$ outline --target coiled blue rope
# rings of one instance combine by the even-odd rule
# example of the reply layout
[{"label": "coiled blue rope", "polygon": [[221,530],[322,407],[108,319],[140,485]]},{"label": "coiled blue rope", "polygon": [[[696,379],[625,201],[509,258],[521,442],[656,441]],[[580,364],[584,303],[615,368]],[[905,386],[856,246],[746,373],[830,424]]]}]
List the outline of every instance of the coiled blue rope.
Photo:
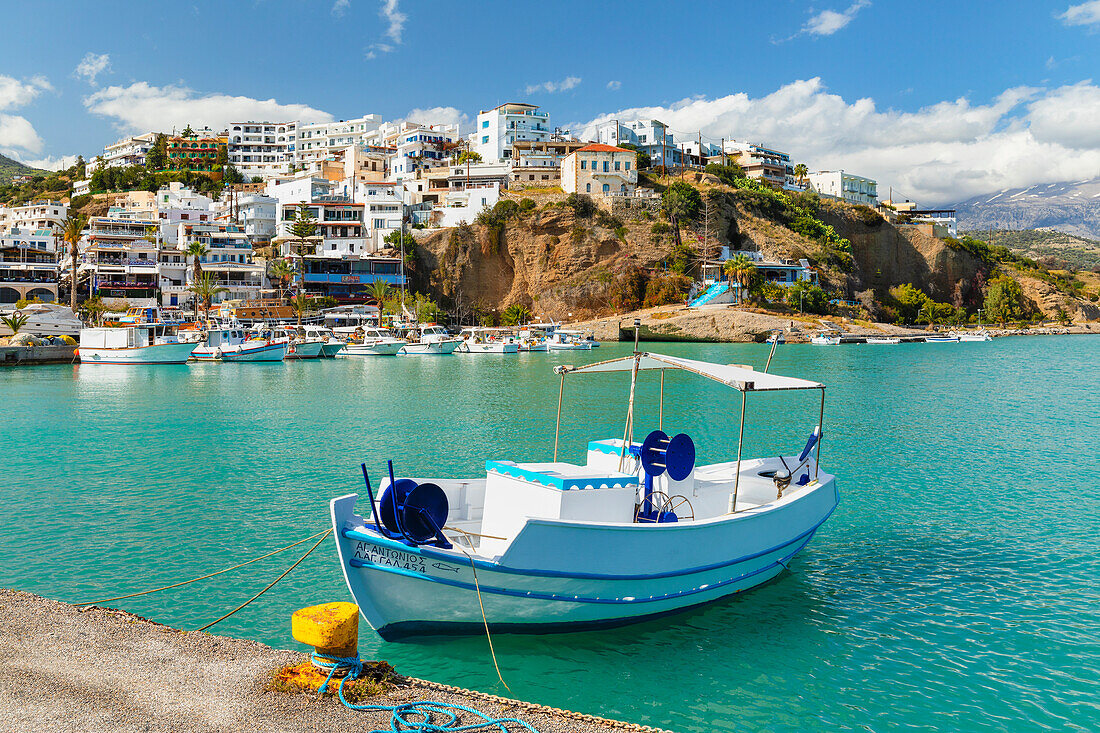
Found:
[{"label": "coiled blue rope", "polygon": [[[313,653],[313,662],[322,669],[329,669],[328,677],[318,690],[319,694],[323,694],[334,674],[341,670],[348,670],[337,689],[337,695],[342,704],[352,710],[387,711],[391,714],[391,727],[389,731],[373,730],[368,733],[452,733],[467,731],[487,730],[492,728],[508,733],[508,724],[515,724],[532,733],[539,733],[536,729],[518,718],[494,718],[474,709],[460,705],[427,701],[417,701],[393,706],[354,704],[347,701],[343,693],[344,684],[359,677],[363,670],[363,661],[358,657],[322,657]],[[481,722],[459,725],[459,714],[464,712],[476,716]],[[431,722],[434,715],[437,722]]]}]

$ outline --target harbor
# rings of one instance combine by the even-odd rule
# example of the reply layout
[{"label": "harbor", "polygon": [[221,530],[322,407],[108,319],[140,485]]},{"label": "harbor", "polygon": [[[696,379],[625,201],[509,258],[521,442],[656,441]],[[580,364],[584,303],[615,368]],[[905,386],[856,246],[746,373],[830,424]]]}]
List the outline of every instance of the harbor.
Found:
[{"label": "harbor", "polygon": [[[1096,515],[1071,509],[1073,495],[1046,480],[1053,470],[1071,484],[1087,482],[1092,448],[1076,426],[1090,421],[1097,340],[1054,336],[1042,339],[1009,337],[948,347],[903,345],[894,349],[776,345],[770,371],[827,384],[823,466],[839,477],[841,502],[834,516],[776,580],[730,599],[620,628],[547,635],[493,633],[499,679],[484,633],[388,642],[361,625],[359,656],[389,661],[402,675],[620,721],[678,731],[738,730],[748,726],[792,730],[822,723],[838,728],[938,723],[982,730],[991,715],[1011,725],[1061,727],[1087,713],[1089,684],[1067,683],[1056,699],[1044,692],[1044,679],[1089,668],[1089,661],[1069,662],[1095,617],[1089,560],[1063,541],[1088,530]],[[0,584],[76,604],[176,583],[257,557],[331,526],[330,499],[364,491],[360,462],[381,480],[389,459],[403,476],[461,476],[484,470],[486,457],[545,462],[553,455],[559,379],[554,369],[629,356],[632,344],[608,343],[590,351],[407,358],[336,358],[230,367],[216,363],[152,366],[62,364],[0,371],[0,393],[9,409],[10,452],[0,502]],[[210,631],[283,649],[303,649],[290,638],[290,615],[306,605],[351,600],[332,539],[264,595]],[[178,629],[197,629],[244,602],[290,566],[276,557],[181,588],[106,604]],[[701,465],[721,460],[738,441],[737,409],[728,409],[728,387],[670,373],[664,383],[665,432],[688,425]],[[566,376],[559,459],[581,463],[592,435],[622,435],[627,385],[620,376]],[[746,456],[778,445],[798,454],[817,419],[781,393],[749,408],[758,429],[746,432]],[[640,350],[763,370],[772,345],[642,343]],[[657,405],[661,381],[643,370],[637,388],[638,405]],[[1043,392],[1034,391],[1024,363],[1043,363],[1051,376]],[[913,405],[933,405],[952,419],[934,422]],[[940,698],[932,703],[914,688],[914,674]],[[43,516],[54,530],[44,533],[25,516]],[[997,650],[972,641],[996,633]],[[978,678],[986,691],[974,697],[966,690]],[[1008,412],[1018,416],[1007,423],[986,418]],[[651,414],[634,434],[658,426]],[[76,650],[52,647],[61,658]]]}]

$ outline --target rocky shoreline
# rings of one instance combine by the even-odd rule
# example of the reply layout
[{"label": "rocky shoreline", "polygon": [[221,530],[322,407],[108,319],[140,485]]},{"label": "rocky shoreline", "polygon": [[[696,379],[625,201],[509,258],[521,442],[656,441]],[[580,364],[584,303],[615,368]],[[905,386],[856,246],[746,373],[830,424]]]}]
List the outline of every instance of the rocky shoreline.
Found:
[{"label": "rocky shoreline", "polygon": [[[310,693],[290,694],[267,689],[274,670],[309,659],[301,652],[275,649],[256,642],[170,628],[126,612],[97,607],[77,607],[16,590],[0,589],[0,611],[5,621],[0,638],[0,720],[4,729],[26,731],[232,731],[240,730],[338,732],[390,727],[388,713],[348,710],[335,699]],[[410,678],[401,678],[400,683],[370,703],[388,705],[424,699],[464,705],[494,716],[520,718],[542,733],[610,733],[614,731],[657,731],[653,728],[599,718]]]}]

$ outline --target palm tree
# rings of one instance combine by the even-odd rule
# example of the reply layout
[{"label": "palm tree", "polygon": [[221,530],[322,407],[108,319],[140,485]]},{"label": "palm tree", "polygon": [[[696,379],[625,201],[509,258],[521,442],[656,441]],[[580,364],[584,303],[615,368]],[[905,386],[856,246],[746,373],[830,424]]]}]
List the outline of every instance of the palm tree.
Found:
[{"label": "palm tree", "polygon": [[29,320],[29,316],[16,312],[8,316],[0,317],[0,322],[5,326],[12,331],[11,336],[14,337]]},{"label": "palm tree", "polygon": [[383,280],[374,280],[367,289],[367,293],[371,298],[375,300],[379,307],[380,316],[386,302],[390,298],[391,286]]},{"label": "palm tree", "polygon": [[805,180],[808,174],[808,167],[804,163],[800,163],[795,166],[793,171],[800,184],[804,183]]},{"label": "palm tree", "polygon": [[532,314],[529,308],[525,304],[516,303],[507,307],[502,314],[502,324],[507,325],[522,325],[530,320]]},{"label": "palm tree", "polygon": [[754,263],[744,253],[740,253],[725,262],[723,269],[727,277],[731,282],[736,281],[741,285],[742,291],[747,290],[751,282],[752,276],[756,268]]},{"label": "palm tree", "polygon": [[301,326],[303,313],[309,309],[313,303],[313,299],[301,292],[290,299],[290,303],[297,315],[297,326]]},{"label": "palm tree", "polygon": [[195,294],[196,302],[196,320],[197,318],[197,304],[201,300],[203,304],[206,320],[209,320],[209,311],[213,299],[217,294],[228,291],[228,288],[217,286],[216,281],[211,273],[202,273],[201,277],[189,286],[188,290]]},{"label": "palm tree", "polygon": [[296,270],[291,262],[283,258],[277,258],[272,263],[270,273],[270,277],[279,282],[280,301],[285,297],[285,293],[296,272]]},{"label": "palm tree", "polygon": [[81,214],[74,214],[65,219],[62,225],[62,238],[69,246],[71,284],[70,299],[70,306],[75,314],[77,302],[77,275],[79,251],[78,245],[82,232],[86,225],[87,221],[86,217]]},{"label": "palm tree", "polygon": [[[198,241],[191,241],[185,250],[185,254],[193,258],[192,282],[195,283],[199,282],[203,276],[203,271],[201,267],[201,258],[206,256],[210,251],[205,245]],[[198,321],[198,298],[196,297],[194,306],[195,320]]]},{"label": "palm tree", "polygon": [[926,302],[921,308],[918,316],[919,320],[927,322],[929,330],[931,329],[935,316],[935,306],[930,302]]}]

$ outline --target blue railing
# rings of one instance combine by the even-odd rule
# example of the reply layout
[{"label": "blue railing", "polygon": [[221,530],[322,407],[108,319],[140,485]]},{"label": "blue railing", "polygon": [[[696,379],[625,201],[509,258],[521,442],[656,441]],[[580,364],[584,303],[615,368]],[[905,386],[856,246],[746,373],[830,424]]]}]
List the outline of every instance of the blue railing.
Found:
[{"label": "blue railing", "polygon": [[391,285],[401,285],[402,279],[399,274],[368,273],[346,274],[305,273],[305,282],[356,284],[368,285],[379,280]]}]

